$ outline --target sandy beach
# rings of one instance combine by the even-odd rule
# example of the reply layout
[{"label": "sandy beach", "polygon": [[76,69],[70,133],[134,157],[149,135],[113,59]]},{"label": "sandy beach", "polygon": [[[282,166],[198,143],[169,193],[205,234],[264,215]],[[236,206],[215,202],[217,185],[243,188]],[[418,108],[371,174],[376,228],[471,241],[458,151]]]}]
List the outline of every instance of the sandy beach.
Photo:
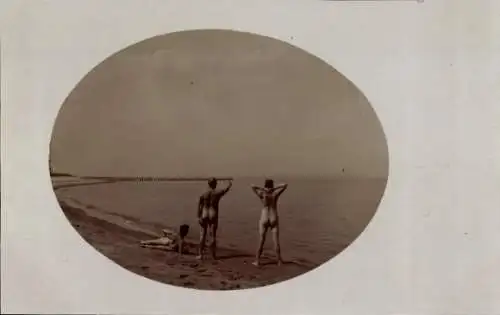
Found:
[{"label": "sandy beach", "polygon": [[93,245],[97,250],[121,266],[135,273],[150,279],[168,284],[199,289],[222,290],[241,289],[264,286],[292,278],[311,269],[311,267],[294,262],[286,262],[281,266],[276,265],[272,256],[264,256],[262,266],[258,268],[250,264],[254,259],[253,254],[225,248],[219,250],[219,259],[215,261],[209,258],[203,261],[196,260],[196,244],[194,239],[189,239],[187,248],[190,252],[181,257],[175,252],[156,249],[144,248],[139,245],[140,241],[155,238],[155,233],[150,231],[156,231],[159,237],[162,226],[143,228],[140,222],[134,222],[132,218],[124,218],[119,216],[102,214],[99,216],[97,212],[92,209],[79,208],[61,201],[61,206],[64,212],[74,227],[86,241]]},{"label": "sandy beach", "polygon": [[[111,178],[96,179],[73,176],[54,176],[52,180],[57,198],[65,214],[78,233],[97,250],[121,266],[133,272],[156,281],[179,286],[215,290],[241,289],[265,286],[295,277],[313,269],[330,259],[345,248],[359,232],[373,213],[374,206],[383,188],[383,182],[357,181],[291,180],[290,194],[283,201],[281,238],[285,264],[277,267],[271,239],[264,248],[263,265],[258,268],[252,265],[256,243],[256,229],[255,225],[259,212],[247,190],[245,179],[239,179],[232,192],[224,202],[220,218],[221,227],[218,240],[218,260],[214,261],[208,257],[203,261],[196,260],[199,232],[199,227],[193,211],[193,198],[203,186],[197,182],[132,183]],[[140,247],[141,241],[157,239],[163,236],[165,230],[176,233],[179,224],[188,224],[190,229],[187,239],[188,253],[181,257],[171,250]],[[359,197],[359,191],[365,192],[363,199]]]}]

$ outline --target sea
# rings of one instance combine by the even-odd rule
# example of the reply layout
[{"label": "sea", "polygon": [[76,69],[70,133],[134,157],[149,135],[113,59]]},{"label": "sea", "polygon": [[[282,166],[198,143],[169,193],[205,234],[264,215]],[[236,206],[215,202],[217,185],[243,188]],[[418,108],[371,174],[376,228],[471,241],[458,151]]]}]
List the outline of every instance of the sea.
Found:
[{"label": "sea", "polygon": [[[287,178],[288,188],[281,197],[279,203],[281,251],[285,260],[292,260],[306,264],[319,265],[334,257],[352,243],[363,231],[376,212],[386,186],[386,179],[370,178]],[[184,223],[191,225],[189,238],[198,239],[199,228],[196,217],[198,197],[206,188],[206,183],[193,181],[155,182],[119,182],[76,185],[59,189],[57,195],[71,198],[82,204],[110,213],[132,217],[146,223],[160,224],[173,229]],[[255,252],[258,241],[258,222],[262,207],[259,200],[250,189],[251,184],[262,184],[263,179],[243,178],[235,178],[230,192],[221,200],[219,218],[218,241],[219,246],[240,250],[250,254]],[[265,251],[272,255],[273,251],[272,236],[266,239]],[[276,179],[276,184],[283,182]],[[220,182],[221,187],[226,184]]]}]

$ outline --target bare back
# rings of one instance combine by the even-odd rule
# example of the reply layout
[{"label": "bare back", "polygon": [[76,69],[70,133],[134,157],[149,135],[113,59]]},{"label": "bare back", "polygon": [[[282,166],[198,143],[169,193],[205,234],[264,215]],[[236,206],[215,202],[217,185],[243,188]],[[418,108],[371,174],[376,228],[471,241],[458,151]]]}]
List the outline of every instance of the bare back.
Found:
[{"label": "bare back", "polygon": [[217,224],[218,215],[219,211],[219,204],[222,197],[228,192],[231,187],[231,183],[224,189],[210,189],[201,195],[199,199],[199,212],[198,217],[203,221],[203,225],[208,224]]},{"label": "bare back", "polygon": [[209,189],[199,197],[198,208],[198,218],[201,228],[199,252],[198,259],[203,259],[203,254],[207,232],[208,230],[210,233],[212,238],[212,242],[210,246],[212,250],[212,255],[215,260],[216,256],[216,246],[218,223],[219,204],[222,197],[229,191],[232,186],[232,182],[231,179],[225,189],[216,189],[217,182],[215,178],[209,179]]},{"label": "bare back", "polygon": [[262,190],[258,195],[264,207],[267,208],[277,210],[277,202],[279,198],[279,194],[275,191],[267,190]]},{"label": "bare back", "polygon": [[[279,239],[279,221],[277,205],[278,204],[278,200],[281,195],[287,188],[288,184],[283,184],[273,187],[274,186],[271,180],[266,180],[266,187],[264,188],[253,185],[251,186],[253,191],[259,198],[263,206],[259,222],[259,233],[260,237],[258,250],[257,251],[256,260],[253,264],[259,267],[260,263],[260,257],[262,253],[267,231],[272,230],[276,253],[278,258],[278,264],[281,264],[281,257]],[[267,185],[269,181],[271,182],[271,185]]]},{"label": "bare back", "polygon": [[219,208],[219,204],[221,199],[224,194],[224,190],[217,190],[213,189],[215,190],[209,190],[204,193],[200,196],[200,202],[203,208],[206,209],[212,209],[218,212]]},{"label": "bare back", "polygon": [[288,186],[284,184],[278,187],[274,188],[263,188],[252,186],[252,188],[261,201],[264,207],[263,207],[259,224],[262,230],[269,228],[278,228],[278,207],[277,205],[280,196]]}]

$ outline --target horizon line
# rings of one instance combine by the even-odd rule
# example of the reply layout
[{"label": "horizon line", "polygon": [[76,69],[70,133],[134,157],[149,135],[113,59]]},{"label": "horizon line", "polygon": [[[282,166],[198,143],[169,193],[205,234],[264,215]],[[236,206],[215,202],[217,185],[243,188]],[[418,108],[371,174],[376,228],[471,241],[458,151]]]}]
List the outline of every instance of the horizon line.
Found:
[{"label": "horizon line", "polygon": [[198,181],[207,180],[211,178],[215,178],[218,180],[233,180],[237,178],[317,178],[362,178],[385,179],[389,176],[373,175],[363,175],[335,174],[327,175],[313,174],[309,175],[301,174],[291,174],[287,175],[283,174],[269,175],[251,175],[229,176],[122,176],[110,175],[106,176],[84,175],[61,172],[53,172],[50,177],[66,176],[83,178],[84,179],[113,179],[136,180],[166,180],[164,181],[173,180]]}]

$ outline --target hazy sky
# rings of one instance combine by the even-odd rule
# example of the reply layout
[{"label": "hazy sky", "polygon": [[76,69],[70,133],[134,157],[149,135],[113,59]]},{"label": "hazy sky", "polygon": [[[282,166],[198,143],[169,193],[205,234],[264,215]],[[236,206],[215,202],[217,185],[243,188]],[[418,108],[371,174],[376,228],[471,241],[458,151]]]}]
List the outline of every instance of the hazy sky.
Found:
[{"label": "hazy sky", "polygon": [[56,121],[51,148],[52,163],[55,171],[86,175],[142,176],[205,176],[338,175],[345,169],[345,174],[356,176],[386,176],[388,169],[388,152],[380,123],[368,102],[355,86],[324,62],[288,44],[255,35],[225,31],[191,31],[157,37],[128,48],[109,58],[88,74],[71,93],[63,105]]}]

